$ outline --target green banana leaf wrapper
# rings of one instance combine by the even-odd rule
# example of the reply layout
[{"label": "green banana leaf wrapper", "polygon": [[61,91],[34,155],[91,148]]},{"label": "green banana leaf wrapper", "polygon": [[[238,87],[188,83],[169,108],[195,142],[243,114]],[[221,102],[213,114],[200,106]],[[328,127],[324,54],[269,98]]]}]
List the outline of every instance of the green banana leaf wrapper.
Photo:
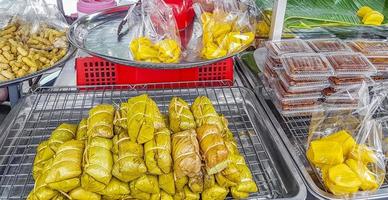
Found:
[{"label": "green banana leaf wrapper", "polygon": [[194,102],[191,107],[192,112],[196,121],[197,127],[199,127],[203,125],[212,125],[216,126],[219,130],[221,133],[224,129],[221,119],[215,109],[210,99],[205,96],[198,96],[194,101]]},{"label": "green banana leaf wrapper", "polygon": [[87,126],[88,124],[87,133],[88,137],[95,137],[112,138],[113,136],[113,130],[114,108],[112,105],[105,104],[101,104],[96,106],[89,110],[89,116]]},{"label": "green banana leaf wrapper", "polygon": [[46,183],[45,182],[45,178],[46,180],[48,170],[51,168],[53,161],[53,159],[49,159],[51,160],[48,160],[43,168],[41,173],[37,178],[35,182],[34,188],[32,190],[29,194],[27,198],[27,200],[49,200],[56,196],[59,192],[48,187]]},{"label": "green banana leaf wrapper", "polygon": [[97,192],[103,196],[103,199],[109,200],[122,199],[128,198],[130,193],[129,184],[121,181],[115,178],[112,178],[108,185],[101,191],[99,192]]},{"label": "green banana leaf wrapper", "polygon": [[87,119],[85,118],[81,120],[78,126],[76,133],[76,139],[79,140],[83,140],[83,141],[87,139]]},{"label": "green banana leaf wrapper", "polygon": [[145,158],[145,163],[150,174],[159,175],[163,174],[170,173],[172,167],[171,146],[171,142],[170,131],[166,127],[156,132],[153,139],[144,144]]},{"label": "green banana leaf wrapper", "polygon": [[100,137],[92,137],[88,139],[86,144],[84,158],[84,164],[83,173],[81,177],[81,184],[83,188],[89,191],[94,192],[98,192],[104,189],[109,183],[112,177],[113,159],[112,153],[111,151],[113,144],[111,139],[104,138]]},{"label": "green banana leaf wrapper", "polygon": [[161,191],[160,194],[160,200],[173,200],[173,196],[164,191]]},{"label": "green banana leaf wrapper", "polygon": [[49,147],[49,143],[48,140],[47,140],[40,143],[37,148],[37,152],[35,158],[34,157],[33,170],[33,176],[34,180],[37,180],[37,178],[41,173],[43,169],[43,168],[47,162],[49,160],[54,157],[55,152]]},{"label": "green banana leaf wrapper", "polygon": [[177,97],[173,97],[169,105],[169,117],[170,129],[175,133],[191,129],[194,129],[196,126],[195,122],[194,117],[187,102],[186,102],[181,98]]},{"label": "green banana leaf wrapper", "polygon": [[80,181],[79,177],[82,173],[82,168],[81,168],[83,152],[84,152],[84,142],[77,140],[70,140],[59,146],[58,150],[54,158],[53,157],[53,162],[50,168],[47,172],[45,181],[48,186],[53,189],[66,193],[80,186]]},{"label": "green banana leaf wrapper", "polygon": [[198,174],[193,177],[190,177],[187,184],[192,192],[195,193],[199,193],[203,192],[204,184],[204,178],[203,173],[201,170]]},{"label": "green banana leaf wrapper", "polygon": [[146,166],[143,159],[143,146],[132,141],[130,139],[126,131],[122,131],[119,135],[115,135],[113,139],[113,143],[114,163],[112,173],[115,177],[122,181],[127,182],[134,180],[143,175],[147,170]]},{"label": "green banana leaf wrapper", "polygon": [[202,200],[224,200],[228,194],[229,192],[229,190],[216,184],[215,185],[209,188],[204,190],[202,194],[201,193]]},{"label": "green banana leaf wrapper", "polygon": [[60,125],[52,132],[52,133],[49,139],[48,138],[49,147],[55,152],[57,152],[58,147],[65,142],[71,140],[75,138],[77,127],[77,125],[64,123]]},{"label": "green banana leaf wrapper", "polygon": [[96,193],[92,192],[86,190],[81,187],[78,187],[70,192],[69,195],[72,200],[100,200],[102,196]]},{"label": "green banana leaf wrapper", "polygon": [[114,124],[114,130],[115,134],[118,134],[122,132],[123,131],[128,131],[128,119],[127,121],[128,115],[128,108],[129,104],[125,102],[123,103],[121,103],[119,109],[116,110],[115,113],[113,124]]},{"label": "green banana leaf wrapper", "polygon": [[139,178],[131,182],[130,183],[129,185],[131,193],[131,197],[135,198],[136,199],[160,199],[160,190],[157,177],[153,175],[144,175]]},{"label": "green banana leaf wrapper", "polygon": [[171,173],[159,175],[158,177],[158,181],[160,189],[164,191],[165,192],[170,195],[174,195],[175,193],[175,182],[173,172],[169,172]]}]

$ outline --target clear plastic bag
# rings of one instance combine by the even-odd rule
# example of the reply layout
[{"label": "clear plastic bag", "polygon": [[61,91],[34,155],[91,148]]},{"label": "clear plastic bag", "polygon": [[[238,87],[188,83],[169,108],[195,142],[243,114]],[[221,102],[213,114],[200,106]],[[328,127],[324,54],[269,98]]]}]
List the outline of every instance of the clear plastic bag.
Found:
[{"label": "clear plastic bag", "polygon": [[[363,194],[376,191],[380,187],[384,180],[385,174],[385,159],[382,146],[383,138],[383,125],[386,125],[388,117],[388,112],[384,112],[387,101],[387,88],[379,87],[371,92],[365,82],[358,88],[356,96],[358,97],[357,106],[352,109],[332,109],[331,105],[322,104],[325,111],[313,114],[311,122],[307,144],[307,150],[306,154],[308,159],[313,166],[317,168],[325,186],[330,192],[341,197],[351,197],[359,195],[359,191],[363,191]],[[342,90],[339,95],[343,95],[344,91]],[[349,88],[349,90],[354,90],[354,88]],[[354,91],[349,91],[349,93],[354,93]],[[336,96],[335,92],[332,96]]]},{"label": "clear plastic bag", "polygon": [[[200,20],[202,24],[203,35],[202,36],[202,46],[201,57],[205,59],[214,59],[226,56],[238,52],[247,47],[254,41],[255,35],[256,20],[258,16],[258,10],[254,1],[252,0],[213,0],[213,4],[211,1],[201,1],[200,5],[205,6],[200,14],[196,12],[197,16]],[[213,7],[212,11],[208,10]]]},{"label": "clear plastic bag", "polygon": [[65,32],[68,26],[65,19],[60,11],[54,5],[48,4],[43,0],[16,0],[9,6],[6,5],[2,13],[0,9],[0,47],[2,50],[0,53],[0,81],[5,81],[24,76],[52,66],[66,55],[68,50],[68,43]]},{"label": "clear plastic bag", "polygon": [[130,37],[130,42],[129,46],[130,52],[130,58],[137,61],[160,63],[178,63],[181,58],[181,43],[178,30],[173,11],[164,1],[156,0],[143,0],[140,5],[140,9],[135,9],[129,16]]}]

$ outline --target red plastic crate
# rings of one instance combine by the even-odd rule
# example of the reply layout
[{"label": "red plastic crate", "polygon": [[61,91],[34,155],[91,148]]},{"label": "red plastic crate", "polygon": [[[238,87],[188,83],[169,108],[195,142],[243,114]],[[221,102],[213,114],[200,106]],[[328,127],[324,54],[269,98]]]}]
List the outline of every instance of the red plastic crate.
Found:
[{"label": "red plastic crate", "polygon": [[130,66],[126,66],[118,64],[115,64],[106,60],[96,57],[82,57],[76,59],[77,83],[78,86],[96,85],[111,85],[134,84],[157,83],[182,82],[193,82],[198,81],[202,82],[222,80],[231,83],[229,85],[233,84],[233,59],[229,58],[210,65],[203,66],[184,69],[149,69]]}]

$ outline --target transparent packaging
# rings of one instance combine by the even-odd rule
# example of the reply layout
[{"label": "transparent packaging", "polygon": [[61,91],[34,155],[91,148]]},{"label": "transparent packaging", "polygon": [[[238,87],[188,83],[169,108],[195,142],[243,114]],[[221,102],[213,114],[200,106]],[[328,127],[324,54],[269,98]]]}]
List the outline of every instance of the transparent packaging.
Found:
[{"label": "transparent packaging", "polygon": [[355,40],[351,41],[348,41],[348,44],[353,50],[354,51],[362,53],[366,55],[388,55],[388,42],[383,40]]},{"label": "transparent packaging", "polygon": [[362,76],[350,76],[348,77],[329,77],[329,80],[331,84],[331,88],[332,87],[336,89],[341,89],[346,88],[353,85],[359,85],[363,83],[364,82],[369,85],[372,85],[373,83],[372,79],[370,77]]},{"label": "transparent packaging", "polygon": [[269,52],[274,54],[276,56],[280,56],[284,54],[293,53],[312,53],[314,52],[309,46],[306,42],[300,39],[285,39],[287,40],[275,41],[270,41],[266,43],[266,46]]},{"label": "transparent packaging", "polygon": [[271,63],[267,62],[264,64],[264,68],[263,72],[267,77],[276,78],[278,77],[278,75]]},{"label": "transparent packaging", "polygon": [[359,99],[358,90],[361,86],[363,84],[358,84],[360,85],[352,85],[344,87],[339,87],[335,88],[333,87],[325,88],[322,92],[322,93],[324,97],[324,101],[327,108],[334,109],[340,109],[345,110],[354,109],[358,104]]},{"label": "transparent packaging", "polygon": [[316,81],[314,80],[295,80],[288,76],[286,72],[283,70],[281,70],[277,71],[278,76],[281,82],[289,92],[315,92],[319,91],[320,92],[321,90],[330,86],[330,82],[327,80]]},{"label": "transparent packaging", "polygon": [[367,56],[368,60],[375,66],[376,70],[380,73],[388,73],[388,55],[386,56],[380,56],[377,55],[373,56]]},{"label": "transparent packaging", "polygon": [[375,74],[377,72],[376,68],[372,65],[366,57],[360,53],[332,53],[326,55],[327,60],[329,61],[331,65],[335,72],[336,77],[337,76],[353,76],[362,75],[366,76]]},{"label": "transparent packaging", "polygon": [[319,103],[318,102],[314,103],[303,103],[305,102],[299,103],[283,103],[278,100],[279,99],[274,99],[273,103],[280,114],[285,117],[290,117],[305,116],[309,116],[317,112],[322,112],[323,110]]},{"label": "transparent packaging", "polygon": [[338,39],[310,39],[312,40],[308,40],[307,42],[314,51],[318,53],[337,52],[351,52],[352,50],[342,41]]},{"label": "transparent packaging", "polygon": [[297,80],[320,80],[327,79],[327,77],[334,75],[333,71],[330,64],[324,56],[320,54],[310,53],[312,54],[286,54],[281,57],[282,63],[286,72],[292,79]]},{"label": "transparent packaging", "polygon": [[280,56],[277,56],[272,53],[269,53],[267,56],[266,62],[270,62],[273,67],[277,69],[282,69],[283,67],[281,61]]},{"label": "transparent packaging", "polygon": [[283,84],[278,80],[274,81],[273,82],[274,92],[276,96],[281,103],[298,103],[303,104],[316,104],[318,100],[322,97],[322,95],[320,91],[312,92],[295,92],[289,93],[291,92],[286,91]]},{"label": "transparent packaging", "polygon": [[[385,177],[386,170],[385,161],[382,145],[382,137],[383,135],[382,124],[386,123],[387,119],[385,115],[376,115],[377,111],[385,110],[387,97],[387,88],[375,88],[370,92],[366,84],[362,84],[361,87],[350,87],[348,93],[355,89],[359,99],[357,106],[351,110],[342,110],[339,108],[335,109],[326,103],[322,104],[325,111],[313,114],[310,125],[308,138],[306,155],[312,166],[321,172],[320,175],[321,180],[328,191],[340,198],[349,198],[356,197],[358,192],[367,193],[371,194],[377,191],[383,182]],[[347,90],[343,90],[339,93],[346,93]]]}]

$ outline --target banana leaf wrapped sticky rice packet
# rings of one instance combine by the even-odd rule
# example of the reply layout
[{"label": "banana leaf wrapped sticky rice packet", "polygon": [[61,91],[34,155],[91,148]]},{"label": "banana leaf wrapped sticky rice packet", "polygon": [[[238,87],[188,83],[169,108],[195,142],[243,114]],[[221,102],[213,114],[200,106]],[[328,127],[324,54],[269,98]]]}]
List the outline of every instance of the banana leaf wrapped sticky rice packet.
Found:
[{"label": "banana leaf wrapped sticky rice packet", "polygon": [[113,136],[113,127],[114,111],[114,107],[111,105],[105,104],[101,104],[92,108],[89,112],[89,116],[87,124],[88,124],[87,133],[88,137],[94,137],[99,136],[97,137],[112,138]]},{"label": "banana leaf wrapped sticky rice packet", "polygon": [[158,177],[158,181],[160,189],[166,192],[166,193],[170,195],[174,195],[176,190],[175,189],[175,182],[173,172],[169,172],[171,173],[159,175]]},{"label": "banana leaf wrapped sticky rice packet", "polygon": [[81,187],[78,187],[70,192],[69,195],[72,200],[100,200],[102,196],[96,193],[92,192],[86,190]]},{"label": "banana leaf wrapped sticky rice packet", "polygon": [[35,158],[34,157],[33,172],[33,176],[34,180],[37,180],[37,178],[41,173],[45,164],[53,157],[55,153],[54,152],[49,146],[49,144],[48,140],[47,140],[40,143],[37,148],[37,152]]},{"label": "banana leaf wrapped sticky rice packet", "polygon": [[120,199],[124,199],[128,197],[129,197],[130,191],[128,183],[123,182],[115,178],[112,178],[108,185],[101,191],[99,192],[97,192],[103,196],[103,199],[109,200]]},{"label": "banana leaf wrapped sticky rice packet", "polygon": [[60,125],[52,132],[52,133],[48,141],[49,144],[48,144],[51,149],[55,152],[57,152],[58,147],[65,142],[70,140],[74,139],[75,135],[76,135],[77,125],[64,123]]},{"label": "banana leaf wrapped sticky rice packet", "polygon": [[76,134],[76,139],[79,140],[86,140],[87,138],[87,119],[85,118],[81,120],[78,126]]},{"label": "banana leaf wrapped sticky rice packet", "polygon": [[112,140],[110,139],[99,137],[91,137],[87,140],[84,156],[84,164],[83,173],[81,177],[81,184],[83,188],[89,191],[94,192],[98,192],[104,189],[109,183],[112,177],[112,173],[113,159],[111,150],[113,145]]},{"label": "banana leaf wrapped sticky rice packet", "polygon": [[224,200],[229,192],[229,190],[224,187],[219,186],[216,182],[215,179],[214,175],[210,175],[204,174],[204,190],[201,194],[201,198],[204,200]]},{"label": "banana leaf wrapped sticky rice packet", "polygon": [[127,182],[134,180],[139,177],[143,175],[147,170],[146,166],[143,160],[143,146],[132,141],[130,139],[126,131],[122,131],[119,134],[114,136],[113,141],[114,145],[113,149],[114,157],[114,163],[112,173],[115,177],[122,181]]},{"label": "banana leaf wrapped sticky rice packet", "polygon": [[164,128],[159,131],[156,132],[153,139],[144,144],[145,156],[145,162],[147,167],[150,174],[160,175],[163,173],[169,173],[171,169],[172,165],[171,150],[171,142],[170,131],[166,128]]},{"label": "banana leaf wrapped sticky rice packet", "polygon": [[48,170],[51,168],[53,161],[53,159],[49,159],[45,164],[42,170],[41,174],[39,174],[35,182],[34,188],[32,190],[29,194],[27,198],[27,200],[49,200],[56,196],[59,192],[50,188],[46,183],[45,180],[46,179]]},{"label": "banana leaf wrapped sticky rice packet", "polygon": [[131,193],[131,197],[135,198],[136,199],[160,199],[160,190],[157,177],[152,175],[144,175],[131,182],[130,183],[129,185]]},{"label": "banana leaf wrapped sticky rice packet", "polygon": [[84,150],[84,142],[77,140],[70,140],[59,146],[58,150],[54,158],[51,166],[47,173],[45,181],[50,188],[63,192],[68,192],[80,186],[80,180],[79,178],[82,172],[81,167],[82,157]]},{"label": "banana leaf wrapped sticky rice packet", "polygon": [[136,142],[140,144],[143,144],[149,141],[153,138],[155,130],[158,130],[165,127],[165,123],[163,118],[160,112],[158,107],[154,101],[145,94],[138,96],[128,99],[128,108],[127,112],[128,116],[127,118],[128,122],[128,133],[131,141]]},{"label": "banana leaf wrapped sticky rice packet", "polygon": [[194,101],[191,107],[191,110],[194,116],[196,123],[197,127],[201,127],[203,125],[212,125],[216,126],[219,130],[221,133],[224,129],[223,124],[221,119],[219,115],[217,113],[210,99],[205,96],[198,96]]},{"label": "banana leaf wrapped sticky rice packet", "polygon": [[115,134],[117,134],[121,132],[122,131],[128,131],[128,117],[127,119],[128,115],[128,103],[124,102],[125,103],[121,103],[119,108],[115,111],[114,122],[113,120]]},{"label": "banana leaf wrapped sticky rice packet", "polygon": [[187,102],[186,102],[182,99],[178,97],[173,97],[169,105],[169,118],[170,128],[174,133],[191,129],[195,128],[196,126],[195,122],[194,117]]}]

